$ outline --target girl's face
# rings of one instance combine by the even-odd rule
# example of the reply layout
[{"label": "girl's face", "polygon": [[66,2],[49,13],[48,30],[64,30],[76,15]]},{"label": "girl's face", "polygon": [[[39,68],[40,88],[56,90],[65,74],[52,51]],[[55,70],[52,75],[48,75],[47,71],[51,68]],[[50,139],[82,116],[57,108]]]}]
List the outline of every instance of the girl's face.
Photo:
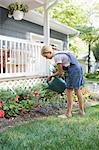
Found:
[{"label": "girl's face", "polygon": [[52,59],[53,55],[53,53],[51,52],[46,52],[46,54],[45,52],[43,56],[47,59]]}]

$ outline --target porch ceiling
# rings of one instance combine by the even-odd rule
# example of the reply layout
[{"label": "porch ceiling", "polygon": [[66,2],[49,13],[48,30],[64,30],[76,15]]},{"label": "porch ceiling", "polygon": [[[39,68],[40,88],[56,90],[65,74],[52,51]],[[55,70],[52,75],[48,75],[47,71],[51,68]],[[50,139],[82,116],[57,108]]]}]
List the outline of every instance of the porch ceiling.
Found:
[{"label": "porch ceiling", "polygon": [[[0,0],[0,6],[7,8],[10,3],[19,2],[25,4],[29,5],[28,6],[30,11],[27,13],[26,14],[23,19],[29,21],[40,25],[44,25],[44,21],[43,23],[44,18],[43,18],[44,16],[35,12],[34,10],[33,12],[33,9],[44,5],[47,1],[53,2],[53,0]],[[62,33],[65,34],[69,35],[70,34],[75,34],[79,33],[78,31],[68,26],[58,22],[52,19],[50,19],[50,28],[54,30]]]},{"label": "porch ceiling", "polygon": [[[30,10],[38,7],[43,6],[46,1],[47,0],[0,0],[0,6],[4,6],[3,7],[7,8],[9,4],[16,2],[23,3],[23,4],[27,4]],[[50,0],[50,1],[51,1],[52,0]]]}]

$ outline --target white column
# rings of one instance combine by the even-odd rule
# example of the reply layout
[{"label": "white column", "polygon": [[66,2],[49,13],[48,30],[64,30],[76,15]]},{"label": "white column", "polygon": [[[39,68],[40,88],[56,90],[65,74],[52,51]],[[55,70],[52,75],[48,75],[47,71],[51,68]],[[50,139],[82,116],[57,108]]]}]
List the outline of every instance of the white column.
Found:
[{"label": "white column", "polygon": [[49,14],[49,10],[53,7],[58,3],[58,0],[54,0],[53,2],[50,2],[50,0],[46,0],[44,7],[44,43],[47,45],[51,44],[50,43],[50,25]]},{"label": "white column", "polygon": [[[56,1],[50,3],[50,0],[46,0],[44,7],[44,29],[43,27],[44,31],[44,43],[45,45],[49,45],[50,43],[50,26],[49,13],[49,9],[50,9],[58,3],[58,0],[54,0]],[[46,61],[46,72],[48,75],[50,71],[49,70],[50,62],[48,61]]]},{"label": "white column", "polygon": [[47,8],[47,3],[46,1],[44,8],[44,43],[47,45],[51,44],[50,43],[50,27],[49,16],[49,12]]}]

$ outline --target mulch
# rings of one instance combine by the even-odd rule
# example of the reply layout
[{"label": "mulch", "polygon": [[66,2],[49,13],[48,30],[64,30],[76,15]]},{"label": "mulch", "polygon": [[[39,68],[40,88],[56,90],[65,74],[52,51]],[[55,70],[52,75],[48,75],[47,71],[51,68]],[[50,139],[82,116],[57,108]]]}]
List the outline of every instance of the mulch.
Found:
[{"label": "mulch", "polygon": [[29,112],[31,113],[22,114],[24,115],[19,115],[15,117],[7,118],[9,119],[5,118],[0,118],[0,132],[1,132],[8,128],[8,127],[12,127],[16,125],[17,124],[22,124],[24,121],[24,123],[28,121],[33,121],[31,120],[39,119],[45,116],[45,115],[39,113],[33,112]]}]

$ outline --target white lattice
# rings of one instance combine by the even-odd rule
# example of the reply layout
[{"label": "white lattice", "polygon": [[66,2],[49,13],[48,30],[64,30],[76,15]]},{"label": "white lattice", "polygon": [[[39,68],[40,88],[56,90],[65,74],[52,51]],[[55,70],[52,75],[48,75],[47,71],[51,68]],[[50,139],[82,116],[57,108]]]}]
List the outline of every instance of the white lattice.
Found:
[{"label": "white lattice", "polygon": [[1,88],[5,89],[9,88],[14,89],[17,87],[21,87],[25,89],[29,89],[28,88],[33,86],[31,85],[35,85],[37,83],[41,83],[45,81],[46,79],[46,77],[33,77],[35,78],[24,79],[26,78],[22,79],[14,80],[5,81],[0,83],[0,89],[3,89]]}]

